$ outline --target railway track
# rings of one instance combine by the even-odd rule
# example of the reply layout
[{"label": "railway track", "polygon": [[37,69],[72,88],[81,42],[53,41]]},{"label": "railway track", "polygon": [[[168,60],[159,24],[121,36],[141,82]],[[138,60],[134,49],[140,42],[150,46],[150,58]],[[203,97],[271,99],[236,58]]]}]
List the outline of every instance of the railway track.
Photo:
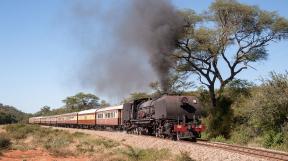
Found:
[{"label": "railway track", "polygon": [[224,143],[214,142],[210,142],[202,140],[200,140],[195,143],[196,144],[203,146],[212,147],[225,150],[234,152],[247,155],[264,158],[265,159],[273,161],[288,161],[288,154],[283,152],[279,152],[268,150],[261,149],[248,147],[241,146],[237,145],[233,145]]}]

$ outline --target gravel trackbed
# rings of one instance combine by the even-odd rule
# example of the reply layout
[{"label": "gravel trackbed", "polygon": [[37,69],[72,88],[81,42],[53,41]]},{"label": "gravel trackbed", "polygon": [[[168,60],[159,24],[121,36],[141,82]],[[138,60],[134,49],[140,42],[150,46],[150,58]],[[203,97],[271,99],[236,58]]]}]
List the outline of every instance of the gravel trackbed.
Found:
[{"label": "gravel trackbed", "polygon": [[142,136],[127,134],[123,132],[96,131],[95,130],[79,129],[66,128],[52,127],[55,129],[59,129],[68,130],[71,132],[75,132],[77,131],[96,136],[103,137],[117,141],[122,143],[128,145],[139,148],[150,148],[165,149],[169,149],[171,152],[176,154],[182,151],[186,151],[190,153],[192,158],[198,161],[267,161],[262,158],[258,158],[241,154],[239,154],[232,152],[214,148],[198,145],[194,143],[184,142],[180,142],[169,140],[156,138],[148,136]]}]

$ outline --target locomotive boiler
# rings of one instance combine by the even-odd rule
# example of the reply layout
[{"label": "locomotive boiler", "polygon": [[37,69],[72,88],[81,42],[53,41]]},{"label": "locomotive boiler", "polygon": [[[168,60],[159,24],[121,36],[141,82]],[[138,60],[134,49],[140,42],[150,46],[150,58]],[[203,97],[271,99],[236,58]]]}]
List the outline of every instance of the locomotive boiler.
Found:
[{"label": "locomotive boiler", "polygon": [[183,139],[191,139],[194,141],[199,137],[204,129],[204,127],[201,123],[200,118],[200,108],[201,106],[199,101],[196,97],[190,96],[182,96],[164,95],[157,99],[151,99],[147,98],[138,100],[128,103],[124,104],[123,109],[123,121],[125,130],[129,133],[143,134],[154,135],[157,137],[171,138],[176,140]]}]

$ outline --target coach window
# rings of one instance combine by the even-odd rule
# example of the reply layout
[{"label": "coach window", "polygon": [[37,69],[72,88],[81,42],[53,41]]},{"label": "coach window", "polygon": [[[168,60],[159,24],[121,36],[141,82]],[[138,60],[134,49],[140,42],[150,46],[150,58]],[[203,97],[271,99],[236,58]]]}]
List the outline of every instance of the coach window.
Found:
[{"label": "coach window", "polygon": [[98,118],[103,118],[103,114],[98,114]]}]

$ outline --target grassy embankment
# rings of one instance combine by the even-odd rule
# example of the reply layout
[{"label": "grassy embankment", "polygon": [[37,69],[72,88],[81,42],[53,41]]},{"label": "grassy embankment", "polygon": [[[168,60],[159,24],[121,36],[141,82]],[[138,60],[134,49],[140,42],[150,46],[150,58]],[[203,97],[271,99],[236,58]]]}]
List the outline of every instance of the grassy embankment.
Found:
[{"label": "grassy embankment", "polygon": [[174,155],[166,149],[140,149],[125,145],[119,142],[99,137],[89,135],[79,132],[71,133],[67,132],[67,131],[49,128],[45,128],[35,125],[13,124],[15,125],[8,125],[2,128],[5,130],[0,131],[0,152],[4,153],[7,150],[22,150],[43,149],[48,151],[51,155],[59,157],[67,157],[88,156],[91,160],[116,161],[116,160],[121,161],[165,161],[169,160],[176,161],[192,161],[187,152],[183,152],[182,154],[178,155]]}]

